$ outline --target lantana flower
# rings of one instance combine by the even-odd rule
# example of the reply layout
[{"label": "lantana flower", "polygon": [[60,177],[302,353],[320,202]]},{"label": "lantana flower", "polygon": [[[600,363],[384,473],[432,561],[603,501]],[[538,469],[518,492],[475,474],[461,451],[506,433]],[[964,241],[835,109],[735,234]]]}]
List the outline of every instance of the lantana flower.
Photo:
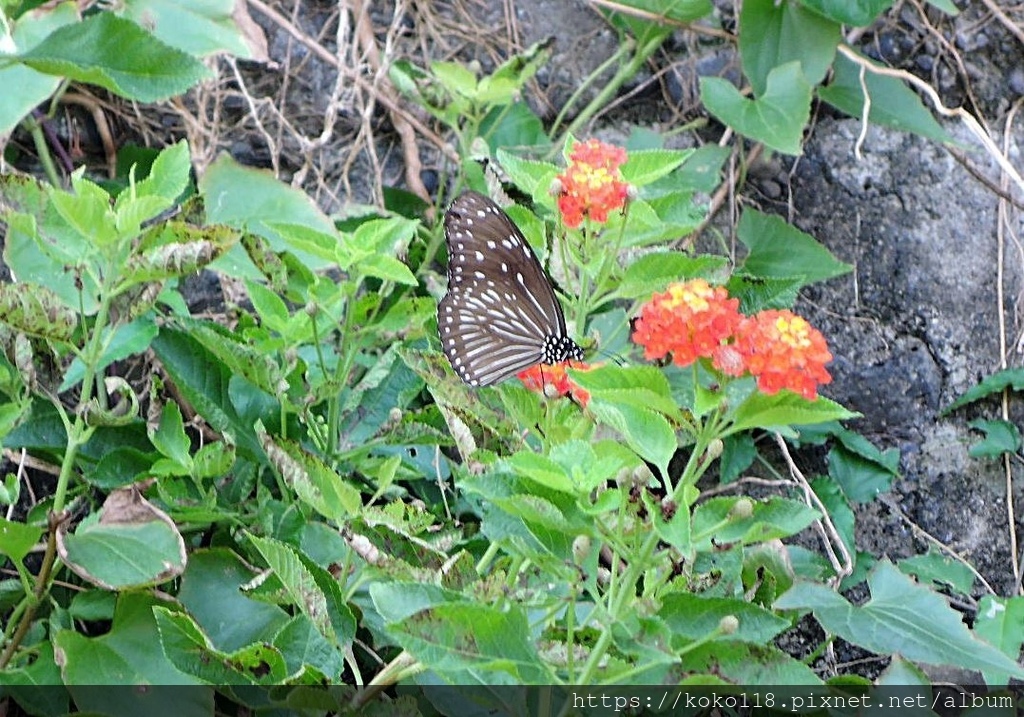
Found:
[{"label": "lantana flower", "polygon": [[669,286],[666,292],[654,295],[642,308],[634,327],[633,340],[644,348],[645,359],[661,359],[671,354],[673,363],[686,367],[699,359],[710,359],[715,369],[728,376],[751,375],[756,378],[759,390],[769,396],[787,388],[810,400],[816,397],[817,386],[830,383],[832,378],[824,366],[833,358],[821,333],[801,317],[788,310],[766,310],[748,318],[738,312],[739,301],[729,297],[725,288],[710,286],[706,281],[698,279]]},{"label": "lantana flower", "polygon": [[583,407],[587,406],[590,396],[589,392],[574,383],[567,373],[566,368],[584,369],[590,367],[584,362],[571,360],[552,365],[538,364],[520,372],[516,375],[528,389],[541,393],[549,397],[564,396],[570,396]]},{"label": "lantana flower", "polygon": [[712,287],[703,278],[672,285],[664,293],[656,294],[642,308],[634,328],[633,340],[645,348],[644,355],[648,360],[663,358],[671,352],[673,363],[685,367],[700,358],[711,358],[718,369],[730,375],[742,374],[742,366],[737,364],[734,354],[725,350],[725,341],[732,337],[743,318],[738,310],[739,300],[728,297],[725,287]]},{"label": "lantana flower", "polygon": [[575,229],[587,218],[598,223],[605,223],[610,212],[620,209],[624,206],[629,188],[628,184],[622,181],[619,168],[626,160],[626,152],[624,148],[604,143],[593,138],[584,142],[575,142],[569,156],[569,163],[565,172],[555,179],[559,188],[558,207],[566,226]]},{"label": "lantana flower", "polygon": [[743,358],[746,369],[757,378],[758,387],[763,393],[771,395],[783,389],[789,389],[808,399],[815,398],[817,385],[831,383],[831,377],[824,366],[833,358],[821,333],[801,317],[788,310],[766,310],[744,320],[736,332],[735,348]]}]

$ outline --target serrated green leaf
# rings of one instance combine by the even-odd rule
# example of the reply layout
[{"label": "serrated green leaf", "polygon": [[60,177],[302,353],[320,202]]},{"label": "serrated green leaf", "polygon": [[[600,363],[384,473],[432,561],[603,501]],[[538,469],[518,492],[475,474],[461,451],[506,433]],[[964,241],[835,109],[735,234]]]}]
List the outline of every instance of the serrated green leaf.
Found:
[{"label": "serrated green leaf", "polygon": [[1018,427],[1009,421],[976,419],[968,424],[972,429],[980,431],[984,434],[983,440],[973,444],[969,450],[969,456],[976,458],[986,458],[993,459],[1005,454],[1015,455],[1021,446],[1021,433]]},{"label": "serrated green leaf", "polygon": [[701,98],[709,112],[742,135],[783,153],[797,156],[801,154],[803,130],[810,116],[811,86],[803,74],[800,62],[789,62],[772,69],[768,75],[766,91],[755,100],[746,99],[728,80],[712,77],[700,77]]},{"label": "serrated green leaf", "polygon": [[211,78],[212,74],[202,63],[185,53],[166,45],[134,23],[108,12],[99,12],[76,24],[60,27],[32,49],[15,57],[30,67],[44,73],[61,75],[73,80],[97,85],[126,98],[143,102],[157,102],[182,93],[202,80]]},{"label": "serrated green leaf", "polygon": [[684,164],[695,150],[676,150],[653,149],[649,150],[637,150],[628,153],[626,162],[620,167],[623,180],[637,186],[650,184],[667,175]]},{"label": "serrated green leaf", "polygon": [[[899,567],[902,572],[917,577],[920,583],[925,584],[929,582],[941,587],[947,586],[965,595],[971,594],[975,580],[975,576],[970,567],[961,561],[955,560],[932,548],[926,555],[916,555],[898,562]],[[980,609],[978,615],[980,619],[982,613]]]},{"label": "serrated green leaf", "polygon": [[329,520],[342,522],[358,514],[363,505],[359,491],[347,483],[321,459],[306,451],[297,443],[269,436],[261,425],[257,425],[257,435],[272,465],[280,472],[286,483],[294,489],[301,500]]},{"label": "serrated green leaf", "polygon": [[[213,707],[213,691],[202,689],[181,689],[182,685],[200,686],[201,681],[177,669],[159,648],[160,638],[152,611],[168,609],[165,603],[144,592],[126,592],[118,596],[112,624],[108,632],[96,637],[88,637],[69,630],[61,630],[53,637],[54,645],[61,652],[63,681],[71,687],[80,711],[104,707],[109,708],[118,701],[118,695],[110,695],[111,689],[85,686],[138,684],[157,685],[177,685],[178,698],[169,698],[168,692],[156,691],[157,700],[150,702],[146,695],[139,696],[135,706],[146,714],[163,717],[209,715]],[[133,708],[123,712],[124,704],[110,712],[101,709],[100,714],[139,714]]]},{"label": "serrated green leaf", "polygon": [[846,409],[839,404],[820,396],[811,401],[789,391],[782,391],[771,396],[758,392],[754,393],[731,413],[732,424],[727,431],[727,435],[753,428],[769,428],[808,424],[837,420],[846,420],[861,415]]},{"label": "serrated green leaf", "polygon": [[519,609],[510,605],[500,609],[489,605],[460,603],[462,604],[443,604],[425,609],[397,622],[388,625],[388,631],[395,636],[402,645],[422,663],[430,665],[432,670],[440,674],[457,673],[472,669],[484,669],[510,675],[521,684],[551,684],[554,678],[533,647],[526,618]]},{"label": "serrated green leaf", "polygon": [[7,555],[13,562],[19,562],[27,556],[42,534],[42,530],[37,527],[10,520],[0,517],[0,554]]},{"label": "serrated green leaf", "polygon": [[893,472],[881,466],[877,462],[866,459],[840,445],[833,448],[828,454],[829,475],[838,483],[847,499],[854,503],[868,503],[890,490],[895,476]]},{"label": "serrated green leaf", "polygon": [[727,266],[725,257],[702,256],[692,257],[680,252],[655,252],[643,256],[632,263],[626,268],[615,296],[627,299],[649,298],[653,293],[664,291],[669,284],[694,278],[712,278],[723,274]]}]

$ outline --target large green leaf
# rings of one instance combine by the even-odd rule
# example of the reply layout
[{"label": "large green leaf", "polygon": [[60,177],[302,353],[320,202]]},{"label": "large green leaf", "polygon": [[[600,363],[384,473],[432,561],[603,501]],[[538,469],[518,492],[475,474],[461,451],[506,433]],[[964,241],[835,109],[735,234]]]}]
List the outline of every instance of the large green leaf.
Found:
[{"label": "large green leaf", "polygon": [[804,285],[828,279],[847,273],[852,270],[852,266],[837,260],[826,248],[812,237],[776,216],[766,214],[747,207],[743,213],[737,231],[738,237],[749,250],[742,266],[744,271],[755,276],[784,279],[802,278]]},{"label": "large green leaf", "polygon": [[785,154],[800,155],[802,151],[802,134],[810,116],[811,86],[802,72],[800,62],[793,61],[772,69],[768,75],[766,91],[755,100],[747,99],[728,81],[720,78],[704,77],[700,78],[700,95],[708,111],[721,121],[746,137]]},{"label": "large green leaf", "polygon": [[57,546],[62,561],[77,574],[92,583],[108,589],[121,589],[158,585],[182,574],[187,562],[186,546],[174,523],[166,514],[144,499],[134,486],[113,491],[107,498],[97,518],[83,521],[73,533],[57,532]]},{"label": "large green leaf", "polygon": [[508,605],[503,608],[480,604],[446,603],[422,610],[388,626],[388,630],[397,637],[400,643],[422,663],[438,673],[458,674],[468,670],[486,670],[510,675],[522,684],[552,684],[554,678],[539,657],[533,644],[526,616],[520,610]]},{"label": "large green leaf", "polygon": [[245,59],[257,59],[242,29],[251,34],[258,33],[256,37],[266,42],[261,30],[250,20],[241,30],[236,23],[234,13],[239,7],[233,0],[129,0],[123,4],[122,15],[149,29],[156,37],[170,45],[199,58],[223,52]]},{"label": "large green leaf", "polygon": [[153,348],[177,388],[193,408],[208,421],[215,430],[232,438],[241,452],[251,459],[263,460],[264,454],[256,438],[253,424],[243,420],[233,402],[230,386],[232,379],[232,371],[188,334],[165,326],[153,342]]},{"label": "large green leaf", "polygon": [[894,0],[801,0],[802,5],[837,23],[857,27],[865,27],[873,22],[892,6]]},{"label": "large green leaf", "polygon": [[[922,103],[919,96],[898,79],[865,71],[862,77],[871,101],[868,117],[870,121],[902,131],[909,131],[938,142],[955,143],[954,139],[942,128]],[[859,118],[863,115],[864,97],[862,84],[861,68],[841,54],[835,60],[833,77],[829,85],[818,88],[818,94],[821,99],[852,117]],[[865,58],[860,59],[872,65],[878,64]]]},{"label": "large green leaf", "polygon": [[182,577],[178,598],[216,647],[231,652],[275,633],[287,624],[289,617],[279,606],[250,598],[241,590],[242,586],[251,583],[257,576],[235,553],[223,548],[192,552],[187,569]]},{"label": "large green leaf", "polygon": [[764,95],[769,83],[767,78],[774,69],[792,61],[798,61],[810,86],[821,82],[832,63],[837,45],[842,38],[840,23],[808,11],[800,4],[787,0],[780,2],[773,0],[744,0],[739,17],[739,44],[744,74],[750,81],[758,98]]},{"label": "large green leaf", "polygon": [[960,613],[952,609],[942,596],[917,584],[887,561],[880,561],[869,574],[868,583],[872,599],[859,607],[827,587],[818,583],[798,582],[775,602],[775,609],[810,610],[825,630],[878,655],[899,654],[908,659],[934,665],[949,665],[965,669],[1005,674],[1017,679],[1024,679],[1024,668],[991,645],[976,638],[967,628]]},{"label": "large green leaf", "polygon": [[[0,67],[0,85],[4,90],[0,95],[0,136],[10,132],[20,120],[51,95],[60,84],[60,78],[39,72],[21,64],[14,63]],[[31,49],[53,31],[62,26],[78,23],[78,14],[76,2],[62,2],[54,6],[34,9],[22,14],[13,23],[12,39],[15,46],[23,51]]]},{"label": "large green leaf", "polygon": [[[293,251],[311,270],[326,268],[333,263],[306,251],[288,245],[286,238],[272,228],[272,224],[293,224],[305,226],[323,235],[331,237],[337,234],[333,223],[317,207],[307,194],[280,181],[268,171],[245,167],[224,154],[208,167],[199,184],[209,223],[218,223],[253,232],[266,239],[274,251]],[[262,280],[262,276],[239,245],[215,262],[215,267],[235,277]]]},{"label": "large green leaf", "polygon": [[15,57],[30,67],[41,72],[64,76],[73,80],[97,85],[126,98],[143,102],[155,102],[181,94],[200,81],[212,77],[212,73],[200,62],[186,53],[166,45],[133,22],[119,17],[109,12],[100,12],[76,24],[60,27],[32,49]]},{"label": "large green leaf", "polygon": [[[70,685],[121,685],[130,684],[169,685],[197,685],[198,681],[174,667],[159,648],[160,640],[153,614],[153,609],[164,604],[148,593],[128,592],[119,596],[112,624],[108,632],[100,636],[91,638],[69,630],[59,631],[54,638],[55,646],[62,656],[61,668],[65,682]],[[209,715],[212,708],[212,692],[182,691],[193,696],[179,705],[173,700],[163,705],[154,703],[144,713],[156,715]],[[101,699],[100,695],[92,695],[86,690],[72,691],[77,700],[85,695]],[[200,711],[200,705],[205,705],[205,711]],[[100,703],[90,700],[95,707]],[[198,702],[190,703],[198,697]]]},{"label": "large green leaf", "polygon": [[[1024,597],[1018,596],[1004,598],[996,596],[986,595],[979,602],[975,628],[976,634],[994,645],[1010,658],[1016,660],[1024,643]],[[985,676],[987,685],[1007,685],[1010,675],[1002,671],[986,671]]]}]

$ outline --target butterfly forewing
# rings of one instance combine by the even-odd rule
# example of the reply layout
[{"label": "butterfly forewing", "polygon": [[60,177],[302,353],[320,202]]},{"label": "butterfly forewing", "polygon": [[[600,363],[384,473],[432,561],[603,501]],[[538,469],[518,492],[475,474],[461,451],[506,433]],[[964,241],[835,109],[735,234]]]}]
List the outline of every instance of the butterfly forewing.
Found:
[{"label": "butterfly forewing", "polygon": [[439,332],[445,354],[460,377],[472,386],[484,386],[499,382],[537,363],[553,363],[570,358],[582,359],[582,351],[566,334],[564,316],[551,285],[540,264],[520,230],[493,201],[476,192],[466,192],[454,201],[445,214],[444,229],[449,255],[448,292],[438,306]]}]

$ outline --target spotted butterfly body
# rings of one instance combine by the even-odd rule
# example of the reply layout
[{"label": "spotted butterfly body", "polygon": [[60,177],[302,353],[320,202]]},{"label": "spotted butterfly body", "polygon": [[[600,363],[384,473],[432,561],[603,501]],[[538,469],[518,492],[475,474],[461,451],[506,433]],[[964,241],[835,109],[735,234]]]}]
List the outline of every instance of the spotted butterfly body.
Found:
[{"label": "spotted butterfly body", "polygon": [[478,192],[469,191],[457,197],[445,214],[444,229],[449,256],[448,292],[438,304],[438,326],[443,349],[451,365],[462,380],[474,387],[493,385],[539,363],[552,364],[571,359],[582,360],[583,351],[567,334],[564,316],[549,280],[521,231],[493,201]]}]

